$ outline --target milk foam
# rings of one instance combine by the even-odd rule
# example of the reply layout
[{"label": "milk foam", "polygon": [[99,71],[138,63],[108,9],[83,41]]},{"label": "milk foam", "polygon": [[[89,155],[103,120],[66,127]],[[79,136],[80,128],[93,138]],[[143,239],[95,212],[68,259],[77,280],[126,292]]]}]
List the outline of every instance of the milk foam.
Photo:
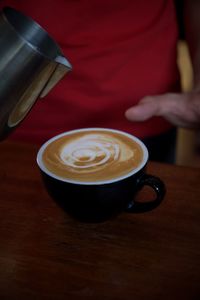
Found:
[{"label": "milk foam", "polygon": [[[65,181],[86,183],[87,182],[93,183],[113,181],[128,175],[134,173],[144,165],[147,158],[147,154],[145,148],[139,140],[129,135],[116,130],[96,129],[85,129],[72,131],[54,138],[43,145],[38,156],[42,158],[45,172],[49,172],[56,177]],[[144,153],[146,153],[144,159]]]},{"label": "milk foam", "polygon": [[107,137],[101,134],[87,134],[87,135],[69,143],[64,144],[59,154],[60,161],[65,165],[69,166],[75,170],[79,171],[81,170],[87,172],[91,172],[91,167],[93,171],[99,167],[118,161],[120,156],[121,148],[119,143],[115,139],[111,140]]}]

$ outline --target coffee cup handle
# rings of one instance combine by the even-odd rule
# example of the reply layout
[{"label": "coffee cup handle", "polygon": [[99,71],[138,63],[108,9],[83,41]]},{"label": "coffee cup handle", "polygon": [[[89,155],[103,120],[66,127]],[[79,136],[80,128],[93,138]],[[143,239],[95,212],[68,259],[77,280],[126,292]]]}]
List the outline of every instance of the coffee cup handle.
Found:
[{"label": "coffee cup handle", "polygon": [[133,200],[128,206],[126,209],[127,212],[136,213],[146,212],[151,210],[157,207],[162,201],[165,195],[166,191],[165,185],[164,184],[161,179],[152,175],[146,174],[144,174],[138,181],[138,191],[139,191],[145,186],[150,186],[155,192],[156,196],[153,200],[145,202],[141,202]]}]

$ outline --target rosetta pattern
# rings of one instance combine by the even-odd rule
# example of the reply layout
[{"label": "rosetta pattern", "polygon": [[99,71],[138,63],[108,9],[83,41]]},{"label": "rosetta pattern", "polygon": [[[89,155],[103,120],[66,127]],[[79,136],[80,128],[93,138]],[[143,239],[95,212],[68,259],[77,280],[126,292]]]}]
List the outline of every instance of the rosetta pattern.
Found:
[{"label": "rosetta pattern", "polygon": [[77,140],[69,143],[63,146],[60,153],[60,157],[61,163],[68,167],[72,168],[74,172],[78,171],[79,172],[88,172],[95,171],[105,166],[108,167],[108,165],[118,161],[120,154],[120,147],[118,143],[114,140],[110,140],[105,136],[100,135],[96,134],[88,135],[80,138]]}]

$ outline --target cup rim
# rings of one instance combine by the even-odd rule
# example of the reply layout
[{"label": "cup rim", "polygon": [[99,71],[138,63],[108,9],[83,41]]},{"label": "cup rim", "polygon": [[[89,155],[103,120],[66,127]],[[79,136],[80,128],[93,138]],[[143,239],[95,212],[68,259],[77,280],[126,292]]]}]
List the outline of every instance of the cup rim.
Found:
[{"label": "cup rim", "polygon": [[[110,128],[96,127],[92,127],[88,128],[85,128],[70,130],[54,136],[42,144],[37,153],[37,157],[36,158],[37,164],[40,170],[51,177],[60,181],[73,184],[86,185],[98,185],[115,183],[130,177],[131,176],[139,172],[146,164],[148,160],[149,156],[148,150],[144,143],[138,138],[135,136],[129,133],[119,130]],[[117,177],[113,179],[106,180],[90,181],[85,181],[75,180],[64,178],[55,174],[47,169],[44,164],[42,160],[42,155],[46,147],[52,142],[64,136],[66,136],[75,133],[82,132],[86,132],[89,131],[104,131],[117,133],[126,136],[135,141],[141,146],[143,153],[143,159],[139,166],[133,169],[133,170],[122,176]]]}]

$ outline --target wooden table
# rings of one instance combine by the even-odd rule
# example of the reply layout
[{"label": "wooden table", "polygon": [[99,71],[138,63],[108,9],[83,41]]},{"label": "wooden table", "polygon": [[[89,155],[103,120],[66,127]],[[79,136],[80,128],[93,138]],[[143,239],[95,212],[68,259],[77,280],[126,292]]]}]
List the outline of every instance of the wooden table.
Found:
[{"label": "wooden table", "polygon": [[194,300],[200,299],[200,169],[188,168],[156,163],[149,163],[148,172],[162,178],[166,184],[167,192],[165,199],[161,205],[153,211],[142,214],[132,214],[124,213],[115,219],[101,224],[82,224],[71,219],[53,202],[44,189],[35,160],[37,146],[19,144],[6,141],[0,143],[0,299],[27,299],[104,299],[130,299],[176,300],[183,299]]}]

